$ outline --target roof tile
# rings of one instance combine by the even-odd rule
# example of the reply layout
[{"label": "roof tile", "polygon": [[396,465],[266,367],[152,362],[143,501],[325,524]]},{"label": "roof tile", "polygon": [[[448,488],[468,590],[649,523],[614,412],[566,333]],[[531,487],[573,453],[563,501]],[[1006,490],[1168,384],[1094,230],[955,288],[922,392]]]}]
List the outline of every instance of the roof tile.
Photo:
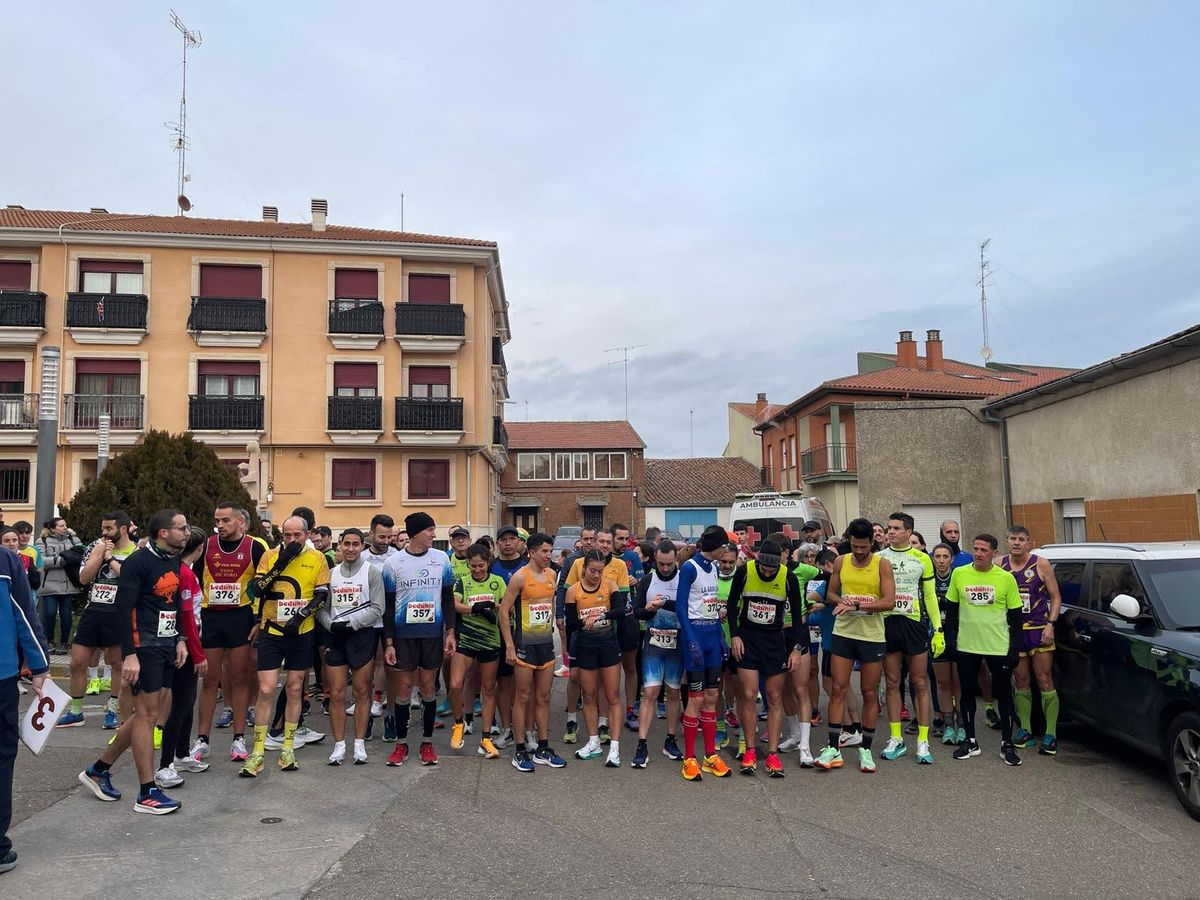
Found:
[{"label": "roof tile", "polygon": [[752,493],[761,489],[760,470],[741,457],[717,457],[713,458],[651,459],[645,460],[645,483],[642,495],[642,506],[695,507],[726,506],[732,503],[737,493]]},{"label": "roof tile", "polygon": [[591,450],[645,448],[645,443],[629,422],[622,420],[604,421],[582,421],[504,422],[508,433],[510,450]]}]

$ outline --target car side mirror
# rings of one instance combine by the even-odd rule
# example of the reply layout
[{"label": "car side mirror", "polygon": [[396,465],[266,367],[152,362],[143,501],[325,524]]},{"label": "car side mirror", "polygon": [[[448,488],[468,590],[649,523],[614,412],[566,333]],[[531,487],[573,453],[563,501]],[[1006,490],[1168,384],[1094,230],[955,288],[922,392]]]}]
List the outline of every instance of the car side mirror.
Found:
[{"label": "car side mirror", "polygon": [[1110,601],[1110,610],[1114,613],[1127,620],[1134,621],[1142,615],[1142,610],[1139,601],[1133,597],[1127,594],[1118,594]]}]

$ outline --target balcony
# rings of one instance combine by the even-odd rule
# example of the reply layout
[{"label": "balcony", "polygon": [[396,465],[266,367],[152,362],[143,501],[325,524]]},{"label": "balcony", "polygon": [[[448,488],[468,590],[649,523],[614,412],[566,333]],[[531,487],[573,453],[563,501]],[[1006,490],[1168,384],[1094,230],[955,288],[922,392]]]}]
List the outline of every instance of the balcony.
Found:
[{"label": "balcony", "polygon": [[260,437],[264,429],[264,400],[263,396],[223,396],[189,395],[188,428],[206,443],[241,446]]},{"label": "balcony", "polygon": [[465,343],[465,313],[462,304],[428,304],[407,302],[394,304],[396,321],[395,336],[403,350],[422,352],[455,352]]},{"label": "balcony", "polygon": [[801,452],[800,460],[802,477],[808,483],[819,483],[825,481],[856,481],[857,466],[856,447],[854,443],[838,444],[820,445]]},{"label": "balcony", "polygon": [[39,394],[0,394],[0,445],[30,444],[36,442]]},{"label": "balcony", "polygon": [[68,293],[66,310],[67,326],[76,342],[84,344],[111,344],[134,345],[139,344],[147,333],[147,320],[148,298],[142,294],[108,294],[76,292]]},{"label": "balcony", "polygon": [[492,352],[491,360],[492,366],[498,368],[503,375],[507,375],[507,367],[503,351],[503,343],[499,336],[493,336],[491,340]]},{"label": "balcony", "polygon": [[509,445],[509,440],[507,431],[503,421],[499,416],[493,417],[493,432],[492,443],[503,448],[507,452]]},{"label": "balcony", "polygon": [[374,444],[382,433],[382,397],[328,396],[327,401],[327,431],[333,443],[344,444]]},{"label": "balcony", "polygon": [[400,444],[430,446],[446,446],[458,444],[463,435],[463,398],[420,398],[396,397],[395,402],[395,416],[394,431]]},{"label": "balcony", "polygon": [[266,337],[266,301],[262,298],[221,298],[197,296],[193,298],[186,329],[192,333],[199,346],[237,347],[259,347]]},{"label": "balcony", "polygon": [[384,336],[384,306],[380,301],[372,299],[336,299],[329,302],[327,333],[332,344],[339,349],[376,349]]},{"label": "balcony", "polygon": [[0,290],[0,346],[35,346],[45,330],[45,294],[41,292]]},{"label": "balcony", "polygon": [[64,435],[69,444],[95,446],[98,442],[97,432],[102,414],[107,413],[110,418],[110,444],[114,446],[133,446],[145,427],[144,407],[145,401],[144,395],[112,394],[64,394],[63,399],[63,418],[61,423]]}]

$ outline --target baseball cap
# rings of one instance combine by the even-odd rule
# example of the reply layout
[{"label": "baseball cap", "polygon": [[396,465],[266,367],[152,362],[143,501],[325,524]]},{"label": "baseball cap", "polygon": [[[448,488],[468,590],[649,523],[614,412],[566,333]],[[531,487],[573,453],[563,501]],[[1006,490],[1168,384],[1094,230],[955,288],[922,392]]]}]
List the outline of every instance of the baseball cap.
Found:
[{"label": "baseball cap", "polygon": [[529,534],[527,530],[523,528],[518,527],[516,530],[519,538],[524,541],[528,541]]},{"label": "baseball cap", "polygon": [[507,535],[511,535],[520,537],[520,532],[514,525],[503,525],[498,531],[496,535],[497,539],[501,538]]},{"label": "baseball cap", "polygon": [[465,526],[459,525],[454,525],[449,528],[448,537],[453,538],[460,535],[470,538],[470,531]]},{"label": "baseball cap", "polygon": [[802,527],[802,530],[822,530],[821,523],[815,520],[807,520]]}]

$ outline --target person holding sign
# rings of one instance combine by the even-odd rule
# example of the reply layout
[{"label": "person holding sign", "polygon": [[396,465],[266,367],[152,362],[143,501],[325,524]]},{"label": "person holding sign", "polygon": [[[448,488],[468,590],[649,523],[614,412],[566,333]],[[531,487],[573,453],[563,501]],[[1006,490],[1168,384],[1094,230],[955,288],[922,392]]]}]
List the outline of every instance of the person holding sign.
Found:
[{"label": "person holding sign", "polygon": [[1022,639],[1022,600],[1016,581],[1011,573],[993,563],[993,557],[998,547],[998,539],[990,534],[979,534],[972,542],[972,565],[954,568],[946,596],[948,621],[952,632],[957,625],[957,650],[959,679],[962,691],[962,715],[966,738],[954,752],[954,759],[963,760],[982,754],[975,733],[975,711],[980,669],[986,664],[991,674],[993,691],[999,708],[1002,739],[1001,754],[1006,765],[1017,766],[1022,764],[1013,744],[1014,711],[1011,684],[1012,674],[1018,662]]},{"label": "person holding sign", "polygon": [[[620,685],[621,651],[614,621],[624,608],[625,594],[620,585],[607,576],[614,561],[606,550],[592,549],[582,556],[580,578],[567,589],[565,604],[568,636],[572,644],[573,668],[579,668],[584,716],[589,735],[587,743],[575,752],[578,759],[597,759],[602,753],[597,692],[602,680],[608,706],[606,710],[611,726],[610,746],[605,765],[614,768],[620,767],[619,742],[622,719]],[[615,564],[627,579],[628,570],[618,558]]]},{"label": "person holding sign", "polygon": [[[528,564],[512,575],[500,606],[498,621],[508,661],[514,668],[515,697],[512,707],[513,733],[521,741],[528,727],[536,722],[537,738],[536,748],[518,744],[512,765],[522,772],[531,772],[535,764],[561,768],[567,763],[549,747],[548,734],[550,694],[553,685],[555,654],[553,642],[556,574],[550,567],[554,539],[546,533],[536,532],[527,538]],[[525,722],[531,695],[533,699],[534,722]]]},{"label": "person holding sign", "polygon": [[352,673],[354,701],[354,765],[367,764],[365,739],[369,716],[375,652],[377,645],[376,626],[382,623],[388,588],[382,568],[370,565],[363,555],[366,542],[363,532],[356,528],[348,528],[342,533],[338,548],[342,561],[330,572],[329,605],[317,610],[317,620],[328,633],[324,652],[325,672],[329,694],[329,718],[335,742],[329,761],[329,765],[340,765],[345,757],[345,691],[348,672]]}]

